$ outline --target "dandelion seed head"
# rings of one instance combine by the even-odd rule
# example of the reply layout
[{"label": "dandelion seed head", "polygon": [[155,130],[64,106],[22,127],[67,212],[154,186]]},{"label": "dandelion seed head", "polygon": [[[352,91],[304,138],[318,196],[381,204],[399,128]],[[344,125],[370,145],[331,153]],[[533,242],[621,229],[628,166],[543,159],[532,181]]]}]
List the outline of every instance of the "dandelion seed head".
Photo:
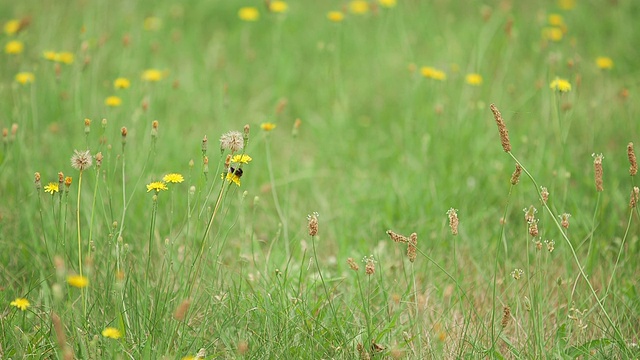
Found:
[{"label": "dandelion seed head", "polygon": [[233,153],[237,152],[243,149],[244,145],[244,141],[243,134],[238,131],[230,131],[220,136],[220,144],[221,150],[229,150]]},{"label": "dandelion seed head", "polygon": [[71,158],[71,166],[75,169],[81,171],[88,169],[92,164],[92,157],[89,150],[83,151],[74,150],[74,154]]}]

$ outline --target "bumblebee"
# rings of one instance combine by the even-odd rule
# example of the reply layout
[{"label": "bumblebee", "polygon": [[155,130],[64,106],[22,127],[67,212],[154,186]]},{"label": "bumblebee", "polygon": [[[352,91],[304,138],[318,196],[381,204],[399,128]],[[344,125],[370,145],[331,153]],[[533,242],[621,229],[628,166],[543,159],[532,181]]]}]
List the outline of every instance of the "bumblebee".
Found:
[{"label": "bumblebee", "polygon": [[240,168],[236,168],[232,167],[231,166],[229,172],[235,175],[239,178],[241,178],[243,174],[243,170]]}]

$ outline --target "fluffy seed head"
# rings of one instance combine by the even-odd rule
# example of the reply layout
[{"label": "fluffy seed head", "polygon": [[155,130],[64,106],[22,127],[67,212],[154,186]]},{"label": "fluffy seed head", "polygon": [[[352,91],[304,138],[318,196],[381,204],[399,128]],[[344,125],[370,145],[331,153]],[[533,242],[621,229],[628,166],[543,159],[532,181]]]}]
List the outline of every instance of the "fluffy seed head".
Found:
[{"label": "fluffy seed head", "polygon": [[74,154],[71,158],[71,166],[75,169],[81,171],[88,169],[92,164],[92,157],[89,150],[83,151],[74,150]]},{"label": "fluffy seed head", "polygon": [[220,143],[221,151],[229,150],[233,153],[237,152],[243,149],[244,145],[244,139],[243,134],[237,131],[230,131],[220,136]]}]

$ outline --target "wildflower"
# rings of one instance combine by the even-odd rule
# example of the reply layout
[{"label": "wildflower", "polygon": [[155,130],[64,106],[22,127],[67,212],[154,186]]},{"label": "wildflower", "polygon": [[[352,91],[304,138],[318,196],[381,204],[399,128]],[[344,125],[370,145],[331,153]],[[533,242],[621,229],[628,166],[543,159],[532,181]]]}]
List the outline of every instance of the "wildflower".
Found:
[{"label": "wildflower", "polygon": [[89,150],[83,151],[74,150],[74,154],[71,159],[71,166],[75,169],[81,171],[88,169],[92,164],[92,158]]},{"label": "wildflower", "polygon": [[355,262],[353,258],[348,258],[347,261],[348,264],[351,269],[352,270],[357,272],[359,269],[359,267],[357,263]]},{"label": "wildflower", "polygon": [[514,185],[518,184],[522,171],[522,166],[521,168],[520,164],[516,163],[515,169],[510,181],[511,184]]},{"label": "wildflower", "polygon": [[99,168],[100,168],[103,160],[103,156],[101,152],[98,152],[95,156],[96,163],[96,167]]},{"label": "wildflower", "polygon": [[549,193],[546,187],[542,186],[541,189],[541,196],[543,204],[547,202],[548,201]]},{"label": "wildflower", "polygon": [[65,191],[68,192],[70,187],[72,183],[72,177],[68,176],[64,178]]},{"label": "wildflower", "polygon": [[89,281],[87,277],[79,275],[71,275],[67,277],[67,283],[71,286],[78,288],[83,288],[88,286],[89,285]]},{"label": "wildflower", "polygon": [[523,210],[525,213],[524,220],[528,223],[535,221],[535,214],[537,213],[537,209],[532,205],[528,208],[523,209]]},{"label": "wildflower", "polygon": [[233,153],[243,149],[244,145],[244,140],[243,136],[240,132],[236,131],[231,131],[224,134],[220,137],[220,144],[221,150],[229,149]]},{"label": "wildflower", "polygon": [[344,20],[344,13],[343,13],[340,11],[331,11],[327,13],[327,19],[333,22],[340,22]]},{"label": "wildflower", "polygon": [[154,120],[153,122],[152,120],[152,127],[151,134],[152,138],[156,138],[158,134],[158,128],[159,124],[158,120]]},{"label": "wildflower", "polygon": [[122,333],[118,329],[111,327],[106,327],[102,332],[102,336],[107,338],[116,339],[116,340],[122,337]]},{"label": "wildflower", "polygon": [[389,8],[395,7],[397,5],[397,1],[395,0],[378,0],[379,3],[382,7]]},{"label": "wildflower", "polygon": [[548,17],[548,21],[549,25],[556,26],[560,26],[564,25],[564,20],[562,16],[563,15],[555,14],[549,14]]},{"label": "wildflower", "polygon": [[368,12],[369,10],[369,5],[367,1],[363,0],[352,0],[349,4],[349,8],[352,13],[357,14],[364,14]]},{"label": "wildflower", "polygon": [[17,33],[20,30],[21,26],[21,21],[16,19],[11,19],[4,24],[4,32],[8,35],[13,35]]},{"label": "wildflower", "polygon": [[52,61],[56,61],[56,60],[58,56],[56,52],[52,51],[44,51],[43,53],[43,57],[47,60]]},{"label": "wildflower", "polygon": [[243,155],[236,155],[232,157],[231,162],[234,163],[239,163],[246,164],[252,161],[252,159],[249,155],[245,154],[241,154]]},{"label": "wildflower", "polygon": [[515,269],[511,272],[511,276],[516,280],[520,280],[524,272],[522,269]]},{"label": "wildflower", "polygon": [[508,131],[505,124],[500,112],[494,104],[490,104],[490,108],[493,114],[498,127],[502,146],[505,152],[511,152],[511,146],[509,138]]},{"label": "wildflower", "polygon": [[467,83],[468,84],[474,86],[478,86],[482,84],[483,80],[482,76],[479,74],[475,73],[471,73],[466,75],[465,79]]},{"label": "wildflower", "polygon": [[545,242],[548,252],[552,253],[555,248],[555,241],[553,240],[545,240]]},{"label": "wildflower", "polygon": [[308,224],[309,235],[313,237],[317,236],[318,230],[318,219],[319,215],[317,212],[313,212],[313,213],[307,216]]},{"label": "wildflower", "polygon": [[594,157],[594,171],[595,177],[596,191],[599,192],[603,191],[603,173],[602,160],[604,159],[603,154],[598,154],[596,155],[595,153],[591,155]]},{"label": "wildflower", "polygon": [[633,144],[631,141],[627,146],[627,153],[630,165],[629,172],[631,176],[635,176],[636,175],[638,170],[638,166],[636,156],[634,150]]},{"label": "wildflower", "polygon": [[550,84],[550,88],[554,90],[556,90],[560,92],[567,92],[571,91],[571,84],[567,80],[556,77]]},{"label": "wildflower", "polygon": [[5,46],[5,52],[6,54],[17,55],[23,52],[24,48],[24,44],[20,41],[16,40],[13,40],[8,42]]},{"label": "wildflower", "polygon": [[241,177],[243,173],[242,169],[236,169],[232,167],[231,166],[225,177],[225,173],[222,173],[222,178],[231,183],[232,182],[236,184],[237,186],[241,186],[241,184],[240,177]]},{"label": "wildflower", "polygon": [[557,42],[561,41],[564,35],[562,28],[554,26],[550,27],[545,27],[542,31],[542,35],[543,39],[544,39],[552,41]]},{"label": "wildflower", "polygon": [[162,20],[160,18],[156,17],[148,17],[144,19],[143,26],[146,31],[157,31],[161,28],[162,24]]},{"label": "wildflower", "polygon": [[166,183],[180,183],[184,181],[184,179],[182,175],[177,173],[172,173],[168,174],[163,177],[163,181]]},{"label": "wildflower", "polygon": [[283,13],[287,11],[288,9],[288,5],[287,3],[283,1],[276,0],[271,2],[269,6],[269,10],[274,13]]},{"label": "wildflower", "polygon": [[595,61],[597,66],[599,69],[608,70],[612,69],[614,65],[612,59],[608,57],[606,57],[600,56],[602,57],[597,57]]},{"label": "wildflower", "polygon": [[122,100],[120,97],[116,96],[110,96],[105,99],[105,105],[112,107],[117,107],[121,105],[122,101]]},{"label": "wildflower", "polygon": [[251,22],[257,21],[259,18],[259,12],[257,8],[253,7],[241,7],[238,12],[238,16],[241,20]]},{"label": "wildflower", "polygon": [[49,184],[44,187],[44,189],[45,193],[49,193],[52,195],[53,195],[57,192],[59,192],[59,187],[57,183],[51,182]]},{"label": "wildflower", "polygon": [[458,233],[458,229],[459,221],[457,213],[458,209],[451,208],[447,211],[446,215],[447,213],[449,220],[449,225],[451,229],[452,235],[457,235]]},{"label": "wildflower", "polygon": [[571,215],[567,213],[562,213],[564,214],[559,215],[559,217],[561,220],[561,226],[566,229],[568,229],[569,225],[569,219],[571,216]]},{"label": "wildflower", "polygon": [[33,73],[29,72],[21,72],[15,75],[15,81],[23,85],[30,83],[32,83],[35,81],[35,77]]},{"label": "wildflower", "polygon": [[146,185],[147,191],[148,192],[155,190],[156,193],[158,193],[163,190],[168,190],[168,188],[164,182],[158,181],[154,181],[156,182],[152,182]]},{"label": "wildflower", "polygon": [[56,61],[69,65],[73,63],[74,61],[74,54],[70,52],[59,52],[56,57]]},{"label": "wildflower", "polygon": [[143,72],[142,77],[141,75],[142,80],[149,82],[155,82],[159,81],[164,78],[164,74],[160,70],[154,69],[148,69]]},{"label": "wildflower", "polygon": [[261,129],[268,132],[276,128],[277,125],[273,123],[269,122],[265,122],[260,125]]},{"label": "wildflower", "polygon": [[423,77],[424,75],[424,77],[436,80],[442,81],[446,79],[446,73],[442,71],[432,67],[423,67],[420,70]]},{"label": "wildflower", "polygon": [[122,77],[121,77],[114,79],[114,88],[117,89],[126,89],[130,87],[130,80],[126,78]]},{"label": "wildflower", "polygon": [[15,300],[10,303],[10,305],[15,307],[21,310],[21,311],[25,311],[30,305],[30,302],[25,298],[16,298]]},{"label": "wildflower", "polygon": [[368,256],[370,257],[364,256],[363,261],[365,264],[365,274],[369,275],[373,275],[375,272],[375,264],[376,262],[373,255]]}]

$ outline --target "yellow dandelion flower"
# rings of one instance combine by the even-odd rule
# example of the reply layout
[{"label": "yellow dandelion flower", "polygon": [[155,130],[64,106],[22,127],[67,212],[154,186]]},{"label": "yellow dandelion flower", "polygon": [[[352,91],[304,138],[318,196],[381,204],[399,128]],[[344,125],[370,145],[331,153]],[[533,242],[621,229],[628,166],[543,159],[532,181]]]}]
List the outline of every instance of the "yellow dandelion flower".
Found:
[{"label": "yellow dandelion flower", "polygon": [[180,183],[184,181],[184,179],[182,175],[177,173],[172,173],[168,174],[163,177],[163,181],[167,183]]},{"label": "yellow dandelion flower", "polygon": [[364,14],[368,12],[369,10],[369,4],[367,1],[363,0],[354,0],[349,3],[349,8],[352,13],[357,14]]},{"label": "yellow dandelion flower", "polygon": [[335,22],[340,22],[344,20],[344,13],[343,13],[340,11],[331,11],[327,13],[327,17],[330,21]]},{"label": "yellow dandelion flower", "polygon": [[548,27],[543,29],[542,34],[543,38],[551,41],[558,42],[562,40],[564,33],[561,27]]},{"label": "yellow dandelion flower", "polygon": [[442,81],[446,79],[446,73],[440,70],[436,69],[432,67],[423,67],[420,69],[422,76],[432,79]]},{"label": "yellow dandelion flower", "polygon": [[241,186],[240,178],[242,171],[241,169],[237,169],[237,170],[232,168],[232,171],[230,171],[226,173],[226,178],[224,173],[222,174],[222,178],[226,179],[226,181],[235,183],[237,186]]},{"label": "yellow dandelion flower", "polygon": [[550,84],[550,88],[553,90],[556,90],[560,92],[567,92],[571,91],[571,84],[567,80],[556,77]]},{"label": "yellow dandelion flower", "polygon": [[29,306],[30,308],[30,303],[28,299],[24,298],[16,298],[15,300],[10,303],[10,305],[15,307],[21,310],[21,311],[25,311]]},{"label": "yellow dandelion flower", "polygon": [[130,83],[129,79],[122,77],[120,77],[114,80],[114,88],[117,89],[126,89],[130,87]]},{"label": "yellow dandelion flower", "polygon": [[71,286],[78,288],[83,288],[88,286],[89,285],[89,281],[87,277],[79,275],[71,275],[67,277],[67,283]]},{"label": "yellow dandelion flower", "polygon": [[105,99],[105,105],[112,107],[117,107],[121,105],[122,101],[122,100],[120,97],[116,96],[110,96]]},{"label": "yellow dandelion flower", "polygon": [[152,183],[146,185],[147,189],[147,193],[153,190],[155,190],[157,194],[159,192],[162,190],[168,190],[168,188],[164,182],[158,181],[154,181],[156,182],[150,182]]},{"label": "yellow dandelion flower", "polygon": [[572,10],[576,5],[576,0],[558,0],[557,3],[559,8],[563,10]]},{"label": "yellow dandelion flower", "polygon": [[15,81],[23,85],[30,83],[32,83],[35,81],[35,77],[33,73],[29,72],[21,72],[15,75]]},{"label": "yellow dandelion flower", "polygon": [[154,69],[148,69],[143,72],[142,76],[142,80],[150,82],[154,82],[159,81],[164,78],[164,74],[160,70]]},{"label": "yellow dandelion flower", "polygon": [[482,84],[483,80],[482,76],[480,74],[474,73],[470,73],[472,74],[467,74],[465,79],[466,79],[467,84],[474,86],[478,86]]},{"label": "yellow dandelion flower", "polygon": [[270,11],[276,13],[283,13],[287,11],[288,9],[288,5],[287,3],[283,1],[275,0],[270,3],[269,8]]},{"label": "yellow dandelion flower", "polygon": [[20,20],[15,19],[11,19],[4,24],[4,32],[8,35],[12,35],[16,34],[19,30],[21,26],[21,24]]},{"label": "yellow dandelion flower", "polygon": [[564,20],[562,16],[563,15],[555,14],[549,14],[548,17],[548,21],[549,25],[554,26],[560,27],[564,25]]},{"label": "yellow dandelion flower", "polygon": [[161,28],[162,24],[162,20],[160,18],[156,17],[148,17],[144,19],[144,21],[143,26],[146,31],[157,31]]},{"label": "yellow dandelion flower", "polygon": [[44,51],[43,53],[43,57],[47,60],[54,61],[58,58],[58,54],[54,51]]},{"label": "yellow dandelion flower", "polygon": [[378,0],[379,4],[383,7],[390,8],[394,7],[397,5],[397,1],[395,0]]},{"label": "yellow dandelion flower", "polygon": [[259,12],[257,8],[253,7],[241,7],[238,12],[238,16],[241,20],[250,22],[257,21],[259,18]]},{"label": "yellow dandelion flower", "polygon": [[260,125],[261,129],[268,132],[276,128],[277,125],[273,123],[269,122],[265,122]]},{"label": "yellow dandelion flower", "polygon": [[52,195],[54,195],[54,193],[59,192],[59,187],[58,183],[50,182],[44,188],[45,193],[49,193]]},{"label": "yellow dandelion flower", "polygon": [[111,327],[107,327],[101,333],[103,337],[107,338],[116,339],[116,340],[122,337],[122,335],[121,331],[115,328]]},{"label": "yellow dandelion flower", "polygon": [[243,155],[234,155],[232,159],[231,160],[232,163],[241,163],[246,164],[252,161],[252,159],[249,155],[245,154],[241,154]]},{"label": "yellow dandelion flower", "polygon": [[612,69],[614,65],[612,58],[600,56],[602,57],[596,57],[596,64],[599,69],[608,70]]},{"label": "yellow dandelion flower", "polygon": [[74,61],[74,54],[70,52],[59,52],[56,57],[56,61],[69,65],[73,63]]},{"label": "yellow dandelion flower", "polygon": [[23,52],[24,48],[24,44],[20,41],[16,40],[12,40],[14,41],[9,41],[5,46],[5,52],[6,54],[17,55]]}]

